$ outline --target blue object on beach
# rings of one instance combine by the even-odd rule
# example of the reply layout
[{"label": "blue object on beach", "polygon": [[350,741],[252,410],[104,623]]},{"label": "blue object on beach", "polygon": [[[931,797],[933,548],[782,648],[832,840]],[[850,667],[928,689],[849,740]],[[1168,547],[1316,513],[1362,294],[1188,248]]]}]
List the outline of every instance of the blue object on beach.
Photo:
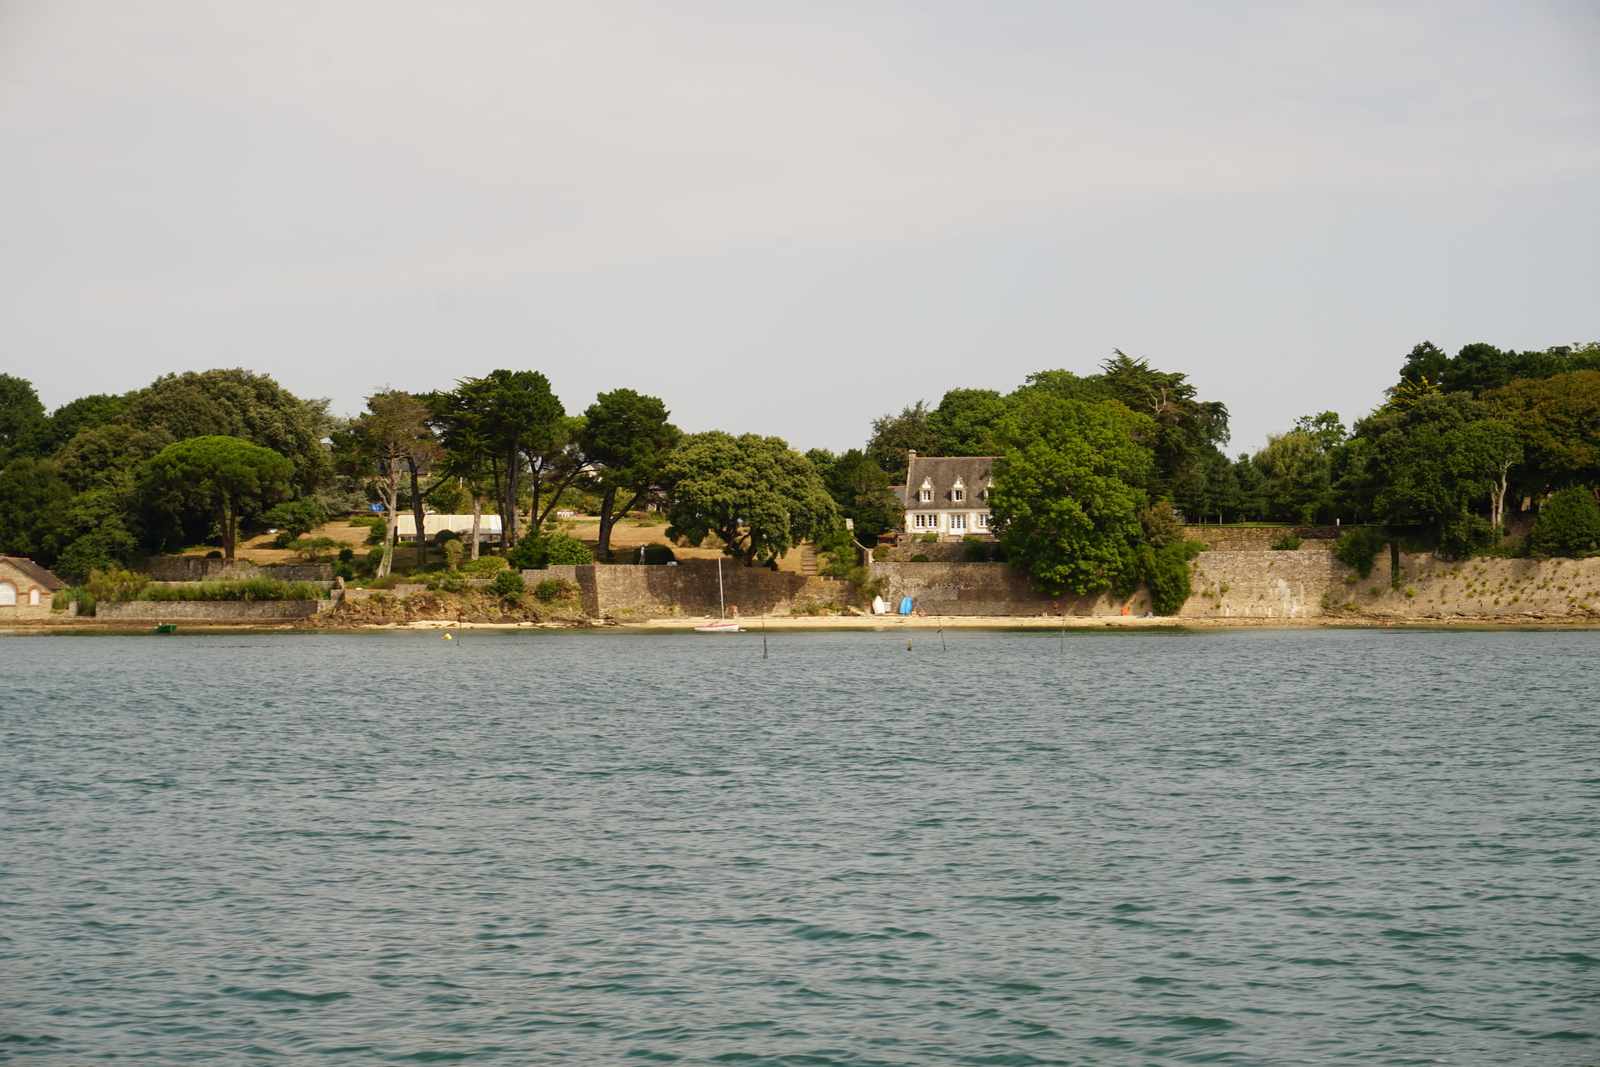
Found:
[{"label": "blue object on beach", "polygon": [[913,607],[913,598],[909,597],[904,597],[901,602],[898,613],[902,615],[911,615]]}]

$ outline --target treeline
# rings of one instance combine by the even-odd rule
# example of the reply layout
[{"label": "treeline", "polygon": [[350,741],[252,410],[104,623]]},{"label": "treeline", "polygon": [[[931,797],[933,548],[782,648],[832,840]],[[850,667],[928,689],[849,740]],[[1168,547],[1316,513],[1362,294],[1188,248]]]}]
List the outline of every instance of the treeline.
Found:
[{"label": "treeline", "polygon": [[[597,555],[609,559],[611,532],[620,517],[650,504],[666,510],[670,536],[698,545],[713,537],[745,564],[769,564],[807,538],[838,546],[842,502],[861,511],[864,535],[874,535],[899,519],[882,470],[867,478],[822,451],[804,457],[775,436],[680,433],[663,401],[625,388],[601,394],[582,413],[568,413],[541,372],[497,370],[436,392],[380,391],[352,419],[330,416],[326,401],[298,399],[267,377],[238,369],[166,376],[132,394],[85,396],[47,415],[30,382],[0,374],[0,553],[30,557],[74,579],[196,544],[216,544],[231,559],[240,527],[282,526],[296,536],[335,516],[381,504],[387,517],[375,576],[386,576],[395,565],[397,516],[409,509],[421,530],[424,511],[499,515],[504,533],[500,547],[515,567],[593,560],[590,548],[551,529],[558,508],[578,504],[601,520]],[[417,568],[427,559],[419,542]]]},{"label": "treeline", "polygon": [[575,506],[599,517],[598,558],[609,560],[611,533],[621,516],[651,504],[666,514],[669,536],[696,545],[712,540],[745,565],[771,564],[805,539],[820,544],[834,573],[857,578],[853,545],[899,526],[903,514],[889,487],[904,480],[907,454],[998,457],[987,501],[1001,546],[1049,592],[1150,589],[1158,610],[1175,610],[1188,595],[1187,559],[1194,550],[1176,522],[1397,523],[1454,556],[1504,549],[1509,518],[1533,510],[1565,518],[1559,535],[1548,518],[1534,550],[1586,551],[1600,536],[1600,343],[1521,353],[1471,344],[1452,357],[1424,342],[1404,358],[1384,404],[1349,427],[1333,411],[1299,417],[1254,454],[1228,455],[1228,408],[1200,397],[1187,376],[1117,352],[1093,375],[1041,370],[1011,392],[957,388],[932,409],[920,401],[874,421],[864,449],[800,453],[775,436],[679,432],[663,400],[622,388],[600,394],[583,411],[569,413],[539,372],[496,370],[435,392],[380,391],[351,419],[330,415],[327,401],[298,399],[265,376],[238,369],[168,375],[133,393],[82,397],[47,415],[28,381],[0,374],[0,552],[31,557],[71,578],[195,544],[219,544],[231,556],[237,529],[273,523],[297,533],[376,501],[386,510],[378,575],[395,568],[397,515],[435,511],[500,516],[504,551],[518,567],[590,559],[590,549],[553,529],[558,510]]}]

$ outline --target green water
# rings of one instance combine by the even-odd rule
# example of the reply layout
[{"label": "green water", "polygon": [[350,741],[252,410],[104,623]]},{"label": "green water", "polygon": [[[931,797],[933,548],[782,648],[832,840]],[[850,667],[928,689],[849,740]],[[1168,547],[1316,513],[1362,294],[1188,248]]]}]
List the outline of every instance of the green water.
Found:
[{"label": "green water", "polygon": [[760,636],[472,633],[450,642],[433,633],[13,638],[0,642],[0,1059],[47,1064],[721,1064],[780,1065],[1600,1064],[1600,927],[1596,905],[1600,634],[1256,631],[1211,633],[1001,634],[920,635],[912,653],[897,633],[782,634],[763,661]]}]

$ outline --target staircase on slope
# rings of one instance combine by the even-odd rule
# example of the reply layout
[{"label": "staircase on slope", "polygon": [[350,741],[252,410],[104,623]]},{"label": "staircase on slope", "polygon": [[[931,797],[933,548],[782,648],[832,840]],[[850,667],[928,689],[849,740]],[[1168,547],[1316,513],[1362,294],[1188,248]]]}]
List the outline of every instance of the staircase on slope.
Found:
[{"label": "staircase on slope", "polygon": [[814,544],[810,542],[804,542],[801,547],[800,573],[804,576],[815,577],[818,573],[817,555]]}]

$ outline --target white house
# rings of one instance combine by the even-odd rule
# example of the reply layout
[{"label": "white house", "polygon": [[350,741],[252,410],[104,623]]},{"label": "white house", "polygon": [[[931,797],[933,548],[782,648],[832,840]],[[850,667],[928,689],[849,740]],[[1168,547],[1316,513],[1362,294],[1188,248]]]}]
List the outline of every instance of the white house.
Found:
[{"label": "white house", "polygon": [[905,508],[905,530],[909,535],[935,533],[941,537],[958,540],[968,535],[991,536],[988,496],[992,481],[992,467],[997,457],[921,457],[913,450],[908,455],[908,473],[906,486],[894,487]]}]

